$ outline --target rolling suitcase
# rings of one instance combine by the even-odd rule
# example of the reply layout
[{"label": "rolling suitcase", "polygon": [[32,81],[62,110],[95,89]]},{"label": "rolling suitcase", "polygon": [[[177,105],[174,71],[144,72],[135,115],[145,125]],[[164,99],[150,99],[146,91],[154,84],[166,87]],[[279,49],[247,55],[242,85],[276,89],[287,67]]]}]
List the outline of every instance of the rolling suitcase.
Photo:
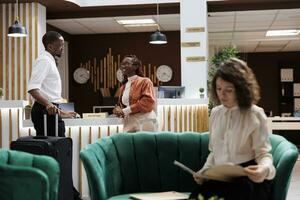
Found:
[{"label": "rolling suitcase", "polygon": [[[58,200],[73,200],[73,194],[72,171],[72,139],[70,138],[63,137],[41,136],[24,136],[26,137],[21,137],[16,140],[12,142],[10,148],[16,150],[27,152],[40,155],[47,155],[52,157],[56,159],[60,166],[60,178]],[[57,136],[58,130],[58,114],[55,117],[55,135]],[[44,127],[45,133],[47,136],[47,127],[46,122],[47,118],[44,114]]]}]

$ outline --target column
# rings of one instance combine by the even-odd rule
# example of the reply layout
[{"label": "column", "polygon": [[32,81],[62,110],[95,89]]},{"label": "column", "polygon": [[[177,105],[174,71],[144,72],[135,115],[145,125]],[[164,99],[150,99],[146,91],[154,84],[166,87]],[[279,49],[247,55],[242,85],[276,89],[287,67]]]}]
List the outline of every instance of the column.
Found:
[{"label": "column", "polygon": [[207,77],[208,55],[208,44],[207,21],[207,4],[206,0],[181,0],[180,3],[180,9],[181,43],[181,85],[185,87],[185,98],[199,98],[199,88],[201,87],[205,89],[205,94],[207,94]]}]

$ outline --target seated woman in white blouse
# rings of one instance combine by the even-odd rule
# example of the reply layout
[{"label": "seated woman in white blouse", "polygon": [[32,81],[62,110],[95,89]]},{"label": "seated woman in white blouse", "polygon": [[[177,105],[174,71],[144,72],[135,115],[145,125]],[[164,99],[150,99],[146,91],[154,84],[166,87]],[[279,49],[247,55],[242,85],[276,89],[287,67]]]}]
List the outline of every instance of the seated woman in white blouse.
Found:
[{"label": "seated woman in white blouse", "polygon": [[[255,76],[252,71],[245,62],[236,58],[232,58],[221,64],[214,77],[212,83],[212,97],[214,101],[220,105],[212,109],[210,119],[210,138],[209,145],[210,153],[204,165],[201,170],[194,174],[194,179],[200,186],[191,194],[191,198],[196,198],[200,192],[206,198],[213,196],[223,197],[226,200],[255,200],[259,199],[264,200],[271,199],[271,184],[269,180],[273,179],[276,172],[273,163],[273,159],[270,153],[271,147],[268,137],[267,124],[267,118],[263,109],[255,105],[260,98],[258,85]],[[201,175],[207,168],[226,163],[232,163],[243,166],[247,176],[237,178],[230,182],[215,181],[203,179]]]}]

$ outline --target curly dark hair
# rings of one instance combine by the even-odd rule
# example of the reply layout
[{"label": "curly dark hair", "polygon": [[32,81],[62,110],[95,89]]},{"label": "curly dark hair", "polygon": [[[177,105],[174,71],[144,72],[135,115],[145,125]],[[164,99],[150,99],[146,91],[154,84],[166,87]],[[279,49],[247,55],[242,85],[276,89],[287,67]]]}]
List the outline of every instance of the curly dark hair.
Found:
[{"label": "curly dark hair", "polygon": [[[144,75],[142,67],[142,63],[138,58],[136,55],[125,55],[123,59],[123,60],[128,57],[129,58],[131,58],[131,61],[133,66],[137,66],[137,69],[135,71],[136,75],[143,77],[144,77]],[[126,84],[128,81],[127,76],[124,75],[124,80],[123,78],[122,84]]]},{"label": "curly dark hair", "polygon": [[252,70],[248,66],[246,62],[237,58],[231,58],[220,64],[222,65],[217,69],[212,81],[211,96],[215,103],[220,104],[217,94],[216,87],[216,81],[219,77],[228,82],[232,83],[235,88],[238,105],[240,109],[249,109],[252,104],[256,104],[260,98],[260,89],[255,76]]}]

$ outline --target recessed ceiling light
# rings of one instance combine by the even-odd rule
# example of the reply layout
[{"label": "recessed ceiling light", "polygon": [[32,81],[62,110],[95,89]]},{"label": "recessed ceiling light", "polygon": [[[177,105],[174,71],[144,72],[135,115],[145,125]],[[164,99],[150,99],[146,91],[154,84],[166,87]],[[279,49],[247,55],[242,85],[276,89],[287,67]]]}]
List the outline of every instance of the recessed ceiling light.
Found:
[{"label": "recessed ceiling light", "polygon": [[129,25],[144,24],[156,24],[156,22],[152,19],[128,19],[124,20],[116,20],[117,22],[118,23],[122,25]]},{"label": "recessed ceiling light", "polygon": [[266,35],[267,37],[276,36],[291,36],[298,35],[300,32],[300,30],[269,30],[271,31],[267,31]]},{"label": "recessed ceiling light", "polygon": [[157,24],[155,23],[153,24],[126,24],[122,26],[127,27],[149,27],[153,26],[157,27]]}]

